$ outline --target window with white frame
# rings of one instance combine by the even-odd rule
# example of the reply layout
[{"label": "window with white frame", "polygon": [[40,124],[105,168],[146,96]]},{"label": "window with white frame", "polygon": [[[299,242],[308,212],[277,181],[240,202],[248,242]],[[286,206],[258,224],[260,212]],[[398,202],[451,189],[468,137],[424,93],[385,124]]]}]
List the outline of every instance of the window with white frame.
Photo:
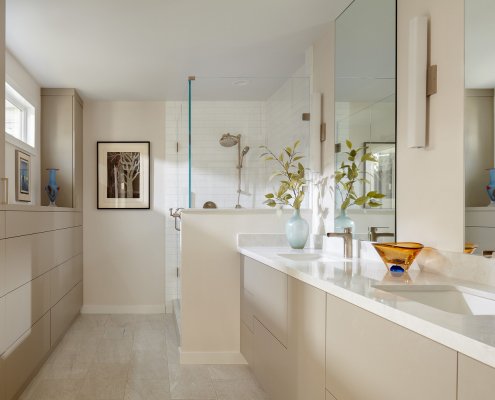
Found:
[{"label": "window with white frame", "polygon": [[5,132],[16,139],[21,141],[33,148],[35,147],[35,107],[30,103],[20,94],[8,84],[6,82],[5,89]]}]

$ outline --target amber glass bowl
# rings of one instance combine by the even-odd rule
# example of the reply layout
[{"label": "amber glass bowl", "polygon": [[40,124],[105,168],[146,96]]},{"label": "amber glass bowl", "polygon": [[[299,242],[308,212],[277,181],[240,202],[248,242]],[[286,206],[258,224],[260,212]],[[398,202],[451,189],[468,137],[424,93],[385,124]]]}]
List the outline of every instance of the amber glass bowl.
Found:
[{"label": "amber glass bowl", "polygon": [[468,242],[466,242],[464,248],[464,253],[467,254],[473,254],[478,247],[478,245]]},{"label": "amber glass bowl", "polygon": [[389,271],[394,272],[402,272],[407,271],[419,253],[420,253],[424,246],[420,243],[408,242],[394,242],[392,243],[373,243],[373,245],[376,250]]}]

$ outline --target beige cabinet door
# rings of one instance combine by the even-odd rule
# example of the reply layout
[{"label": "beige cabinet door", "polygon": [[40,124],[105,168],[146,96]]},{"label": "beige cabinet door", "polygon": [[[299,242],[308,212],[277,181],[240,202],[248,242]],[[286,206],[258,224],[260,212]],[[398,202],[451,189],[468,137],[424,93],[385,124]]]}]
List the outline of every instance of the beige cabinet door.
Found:
[{"label": "beige cabinet door", "polygon": [[289,355],[287,349],[256,319],[254,320],[253,363],[252,368],[257,379],[268,395],[270,400],[288,400],[293,398],[290,388],[289,370]]},{"label": "beige cabinet door", "polygon": [[243,276],[244,302],[242,305],[242,313],[247,320],[245,323],[249,328],[249,314],[251,313],[285,346],[287,346],[287,319],[288,278],[286,274],[272,268],[248,257],[244,257]]},{"label": "beige cabinet door", "polygon": [[73,201],[73,96],[69,95],[51,96],[42,95],[41,143],[41,161],[42,193],[41,197],[42,205],[48,205],[49,201],[44,189],[48,182],[48,175],[47,168],[57,168],[57,183],[60,189],[56,202],[57,205],[63,207],[73,207]]},{"label": "beige cabinet door", "polygon": [[495,399],[495,369],[472,359],[464,355],[459,353],[458,364],[458,400],[491,400]]},{"label": "beige cabinet door", "polygon": [[292,399],[301,400],[325,400],[325,335],[326,303],[326,293],[294,278],[289,277],[289,301],[288,308],[289,312],[288,333],[288,349],[290,357],[290,378]]},{"label": "beige cabinet door", "polygon": [[47,168],[57,168],[57,183],[60,189],[56,202],[57,206],[82,208],[83,162],[82,152],[83,148],[83,103],[75,89],[58,89],[42,88],[41,93],[41,166],[42,190],[41,199],[42,205],[48,205],[49,201],[44,189],[48,181],[48,175]]},{"label": "beige cabinet door", "polygon": [[448,348],[333,296],[327,294],[326,371],[326,388],[337,400],[456,400],[457,392],[457,352]]},{"label": "beige cabinet door", "polygon": [[330,392],[329,393],[327,389],[326,394],[325,400],[337,400]]}]

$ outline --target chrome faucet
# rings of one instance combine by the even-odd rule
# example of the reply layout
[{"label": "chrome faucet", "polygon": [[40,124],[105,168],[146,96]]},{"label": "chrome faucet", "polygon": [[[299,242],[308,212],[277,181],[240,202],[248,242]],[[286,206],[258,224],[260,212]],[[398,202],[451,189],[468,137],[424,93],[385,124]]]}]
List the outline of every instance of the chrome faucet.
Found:
[{"label": "chrome faucet", "polygon": [[395,237],[394,233],[383,233],[377,232],[378,229],[388,229],[388,227],[375,227],[371,226],[370,228],[369,226],[368,236],[370,241],[373,242],[377,242],[379,237]]},{"label": "chrome faucet", "polygon": [[344,258],[352,258],[353,252],[352,232],[352,228],[344,228],[344,233],[339,233],[333,232],[327,233],[327,237],[339,237],[343,239],[344,243]]},{"label": "chrome faucet", "polygon": [[170,216],[174,218],[175,222],[175,229],[176,231],[180,231],[181,230],[180,225],[181,219],[181,215],[183,208],[176,208],[175,210],[172,208],[169,209],[170,215]]}]

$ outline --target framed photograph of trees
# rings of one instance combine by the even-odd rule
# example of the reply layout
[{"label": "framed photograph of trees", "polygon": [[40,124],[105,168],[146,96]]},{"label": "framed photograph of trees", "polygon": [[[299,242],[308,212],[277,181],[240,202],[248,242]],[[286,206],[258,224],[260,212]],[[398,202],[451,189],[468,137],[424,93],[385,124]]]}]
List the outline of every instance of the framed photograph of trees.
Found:
[{"label": "framed photograph of trees", "polygon": [[150,209],[150,142],[97,142],[97,175],[98,179],[97,190],[97,209]]}]

